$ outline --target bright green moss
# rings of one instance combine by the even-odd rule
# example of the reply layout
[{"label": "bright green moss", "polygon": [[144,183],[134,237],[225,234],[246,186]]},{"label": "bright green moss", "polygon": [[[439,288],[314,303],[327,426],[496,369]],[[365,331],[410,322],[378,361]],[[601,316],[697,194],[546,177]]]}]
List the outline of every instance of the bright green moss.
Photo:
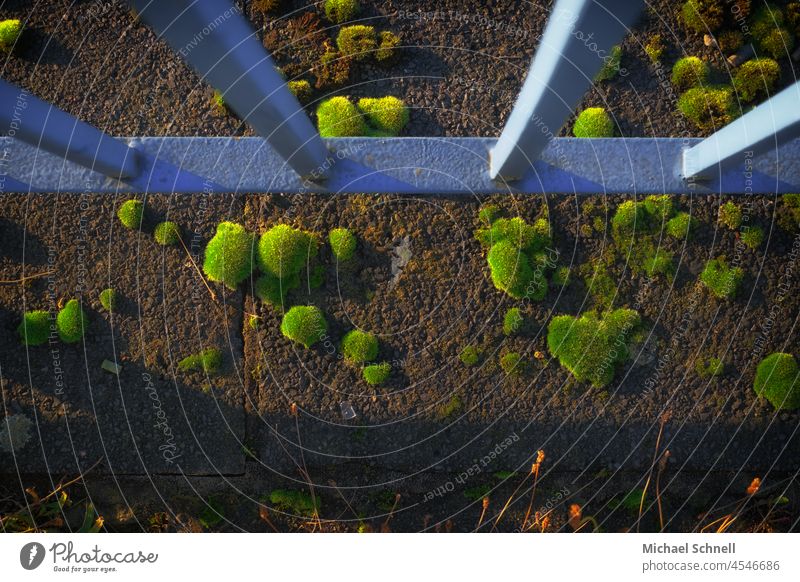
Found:
[{"label": "bright green moss", "polygon": [[[647,249],[643,259],[642,270],[646,273],[648,277],[654,277],[658,275],[663,275],[670,276],[674,273],[673,256],[670,252],[662,248]],[[638,265],[633,266],[638,268]]]},{"label": "bright green moss", "polygon": [[673,67],[671,81],[680,90],[684,90],[704,84],[708,75],[708,67],[706,63],[696,56],[688,56],[678,60]]},{"label": "bright green moss", "polygon": [[489,226],[500,216],[501,211],[499,207],[495,205],[490,204],[482,207],[479,211],[478,216],[479,221],[483,224]]},{"label": "bright green moss", "polygon": [[543,295],[540,288],[543,284],[546,288],[546,283],[541,276],[537,277],[536,273],[531,266],[528,257],[516,246],[509,241],[502,241],[491,247],[488,256],[488,262],[490,267],[492,281],[496,288],[505,292],[517,299],[521,299],[525,297],[541,299]]},{"label": "bright green moss", "polygon": [[112,288],[107,288],[102,291],[99,295],[99,300],[102,306],[105,310],[110,312],[116,310],[119,302],[119,298],[117,292]]},{"label": "bright green moss", "polygon": [[681,95],[678,100],[678,110],[700,129],[706,131],[716,130],[727,125],[740,114],[738,107],[733,94],[732,88],[727,86],[718,86],[714,87],[693,87]]},{"label": "bright green moss", "polygon": [[464,365],[469,366],[474,366],[479,362],[481,354],[479,349],[476,347],[471,345],[467,345],[460,353],[459,358]]},{"label": "bright green moss", "polygon": [[505,335],[510,336],[516,334],[521,330],[524,323],[524,318],[520,309],[515,307],[508,310],[504,316],[503,331]]},{"label": "bright green moss", "polygon": [[16,19],[9,19],[0,21],[0,51],[6,52],[10,52],[20,35],[22,30],[21,21]]},{"label": "bright green moss", "polygon": [[520,354],[516,352],[511,352],[503,355],[500,359],[500,365],[505,374],[511,376],[520,376],[524,370],[524,363]]},{"label": "bright green moss", "polygon": [[302,104],[307,103],[311,98],[313,93],[311,85],[308,80],[300,79],[302,80],[296,80],[288,81],[287,85],[289,89]]},{"label": "bright green moss", "polygon": [[219,91],[214,91],[212,98],[212,103],[220,113],[227,112],[227,105],[223,96]]},{"label": "bright green moss", "polygon": [[700,276],[701,281],[717,298],[730,298],[734,297],[744,277],[744,273],[742,269],[738,267],[729,267],[724,258],[720,257],[721,258],[709,260],[706,265]]},{"label": "bright green moss", "polygon": [[697,220],[687,212],[680,212],[668,221],[666,227],[666,233],[673,238],[682,239],[689,238],[697,225]]},{"label": "bright green moss", "polygon": [[367,134],[368,128],[360,111],[347,97],[335,96],[321,102],[316,111],[319,132],[322,137],[359,137]]},{"label": "bright green moss", "polygon": [[697,358],[695,362],[695,372],[702,378],[706,378],[720,376],[724,373],[724,363],[720,358],[714,357],[708,357],[706,358]]},{"label": "bright green moss", "polygon": [[645,45],[644,50],[651,62],[655,64],[661,61],[665,48],[665,47],[661,34],[653,34]]},{"label": "bright green moss", "polygon": [[346,334],[342,340],[341,346],[342,352],[346,361],[352,364],[359,364],[371,361],[377,357],[379,347],[377,338],[373,334],[359,330],[352,330]]},{"label": "bright green moss", "polygon": [[348,261],[353,257],[357,243],[355,235],[349,229],[343,228],[337,228],[330,231],[329,236],[329,242],[334,256],[340,261]]},{"label": "bright green moss", "polygon": [[22,321],[18,327],[17,332],[22,343],[26,345],[33,346],[41,345],[48,341],[50,329],[49,312],[42,310],[35,310],[24,313]]},{"label": "bright green moss", "polygon": [[766,399],[778,410],[794,410],[800,407],[800,373],[797,362],[791,354],[783,353],[773,353],[762,360],[757,368],[754,385],[754,389],[757,395]]},{"label": "bright green moss", "polygon": [[363,60],[370,56],[376,50],[377,44],[376,35],[374,27],[365,25],[344,26],[340,30],[336,40],[337,46],[341,53],[356,60]]},{"label": "bright green moss", "polygon": [[297,275],[308,262],[316,256],[318,249],[316,237],[311,233],[299,230],[285,224],[280,224],[271,228],[261,236],[258,245],[256,258],[259,269],[264,273],[268,273],[280,279],[285,279]]},{"label": "bright green moss", "polygon": [[490,247],[501,242],[508,242],[512,245],[526,252],[535,253],[544,250],[551,242],[548,220],[541,218],[536,220],[533,224],[528,224],[521,216],[509,219],[499,217],[491,223],[491,227],[487,229],[477,229],[476,238],[482,245]]},{"label": "bright green moss", "polygon": [[300,287],[300,277],[296,274],[281,280],[270,273],[265,273],[256,280],[254,286],[254,292],[257,298],[277,309],[282,310],[287,303],[286,296],[292,290]]},{"label": "bright green moss", "polygon": [[89,321],[77,299],[70,299],[59,312],[57,316],[57,328],[60,339],[66,343],[74,343],[80,340],[83,336],[86,329],[88,328]]},{"label": "bright green moss", "polygon": [[685,25],[694,32],[702,33],[713,32],[719,28],[723,23],[725,15],[725,11],[724,2],[720,0],[688,0],[683,5],[681,9],[681,17]]},{"label": "bright green moss", "polygon": [[379,33],[378,42],[378,48],[375,54],[376,60],[382,64],[390,64],[397,58],[397,48],[401,42],[400,36],[390,31],[383,31]]},{"label": "bright green moss", "polygon": [[604,109],[599,107],[591,107],[582,111],[577,117],[573,127],[573,133],[575,137],[584,138],[597,138],[612,137],[614,133],[614,124],[612,119]]},{"label": "bright green moss", "polygon": [[122,224],[127,228],[132,230],[139,229],[143,220],[144,208],[143,202],[133,199],[124,202],[118,210],[117,215]]},{"label": "bright green moss", "polygon": [[627,342],[640,323],[638,312],[628,309],[618,309],[601,315],[589,313],[577,317],[564,315],[553,318],[548,328],[547,344],[551,354],[558,359],[561,365],[570,371],[577,380],[590,383],[597,388],[609,384],[613,378],[617,367],[628,359],[629,353]]},{"label": "bright green moss", "polygon": [[327,18],[336,24],[340,24],[344,22],[352,20],[360,11],[360,5],[358,0],[325,0],[324,7],[325,14]]},{"label": "bright green moss", "polygon": [[632,200],[627,200],[619,205],[611,221],[612,235],[617,244],[627,246],[637,233],[641,233],[647,231],[648,225],[647,213],[643,204]]},{"label": "bright green moss", "polygon": [[180,228],[175,222],[165,221],[156,225],[154,229],[154,238],[157,243],[163,246],[169,246],[177,243],[180,239]]},{"label": "bright green moss", "polygon": [[403,101],[392,95],[380,98],[363,98],[358,101],[358,108],[364,115],[368,123],[374,129],[370,133],[376,137],[393,136],[398,135],[409,121],[409,112]]},{"label": "bright green moss", "polygon": [[317,495],[313,497],[303,491],[287,490],[280,489],[271,491],[269,498],[270,503],[277,509],[295,516],[311,517],[317,513],[322,505],[321,498]]},{"label": "bright green moss", "polygon": [[391,371],[391,366],[387,361],[382,363],[369,365],[364,368],[362,374],[365,381],[370,385],[379,385],[384,383],[389,378]]},{"label": "bright green moss", "polygon": [[662,195],[651,195],[646,197],[643,203],[651,225],[659,228],[671,218],[674,214],[673,197],[667,194]]},{"label": "bright green moss", "polygon": [[283,317],[281,327],[281,331],[285,337],[299,343],[308,348],[323,338],[327,331],[327,323],[321,310],[314,306],[294,306]]},{"label": "bright green moss", "polygon": [[741,226],[742,218],[742,211],[740,206],[731,201],[727,201],[720,206],[718,217],[720,223],[732,230],[736,230]]},{"label": "bright green moss", "polygon": [[780,67],[775,60],[767,58],[758,58],[743,63],[737,71],[733,81],[733,86],[738,96],[742,101],[749,102],[757,99],[769,97],[775,88],[780,76]]},{"label": "bright green moss", "polygon": [[751,249],[756,249],[761,245],[764,239],[764,232],[762,228],[757,226],[749,226],[742,229],[741,234],[741,239],[744,244]]},{"label": "bright green moss", "polygon": [[622,54],[622,48],[620,45],[616,45],[611,48],[610,52],[611,53],[604,57],[604,62],[603,66],[595,78],[596,83],[609,80],[615,77],[619,73],[620,69]]},{"label": "bright green moss", "polygon": [[767,4],[759,7],[753,17],[750,28],[757,49],[760,54],[765,54],[777,59],[790,55],[794,46],[794,37],[785,27],[785,18],[782,10],[773,5]]},{"label": "bright green moss", "polygon": [[255,237],[238,224],[230,222],[222,222],[217,227],[216,233],[206,246],[203,269],[210,280],[222,283],[231,290],[235,290],[237,285],[251,275],[253,267],[253,249],[255,245]]},{"label": "bright green moss", "polygon": [[220,350],[216,348],[208,348],[196,354],[191,355],[184,358],[178,362],[178,371],[185,372],[202,371],[207,374],[216,374],[221,370],[222,364],[222,354]]}]

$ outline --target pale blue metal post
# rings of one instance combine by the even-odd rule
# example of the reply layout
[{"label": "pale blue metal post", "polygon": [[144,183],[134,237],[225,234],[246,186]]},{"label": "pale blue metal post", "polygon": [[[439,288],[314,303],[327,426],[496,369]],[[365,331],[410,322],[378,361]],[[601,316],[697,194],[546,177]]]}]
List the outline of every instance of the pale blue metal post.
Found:
[{"label": "pale blue metal post", "polygon": [[300,176],[314,178],[325,177],[329,156],[320,136],[294,96],[289,90],[270,57],[241,13],[240,9],[228,0],[129,0],[140,16],[147,23],[206,80],[223,95],[226,104],[261,135]]},{"label": "pale blue metal post", "polygon": [[597,74],[610,57],[612,47],[620,42],[638,15],[643,4],[642,0],[558,0],[553,8],[544,33],[517,101],[497,143],[491,152],[490,175],[492,179],[500,177],[507,180],[521,179],[572,113]]},{"label": "pale blue metal post", "polygon": [[56,155],[60,157],[114,178],[129,178],[137,175],[137,153],[125,143],[110,136],[18,87],[0,78],[0,133]]},{"label": "pale blue metal post", "polygon": [[[787,88],[694,146],[684,152],[683,161],[683,174],[684,178],[710,179],[718,177],[723,171],[732,166],[741,166],[747,158],[774,150],[778,156],[778,148],[783,144],[800,136],[800,81]],[[780,166],[775,177],[781,178]]]}]

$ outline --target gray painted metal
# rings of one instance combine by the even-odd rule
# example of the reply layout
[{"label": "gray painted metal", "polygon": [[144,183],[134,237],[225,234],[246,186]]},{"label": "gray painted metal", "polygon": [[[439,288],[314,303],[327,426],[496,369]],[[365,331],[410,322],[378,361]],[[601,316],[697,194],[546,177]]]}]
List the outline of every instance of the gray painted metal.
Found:
[{"label": "gray painted metal", "polygon": [[[19,140],[70,161],[95,170],[107,176],[128,178],[138,174],[137,154],[123,142],[105,134],[101,131],[12,84],[0,78],[0,130],[5,137]],[[9,166],[15,161],[7,156],[3,161],[3,166]]]},{"label": "gray painted metal", "polygon": [[[743,163],[745,159],[774,150],[788,141],[800,137],[800,82],[797,82],[713,134],[685,152],[683,162],[683,173],[687,178],[708,179],[716,177],[728,167]],[[792,160],[784,160],[783,163],[792,163]]]},{"label": "gray painted metal", "polygon": [[552,11],[543,36],[513,110],[491,155],[490,175],[493,179],[501,176],[507,180],[522,178],[547,145],[568,119],[610,55],[610,49],[621,40],[640,12],[643,2],[639,0],[558,0]]},{"label": "gray painted metal", "polygon": [[641,194],[780,193],[800,191],[800,142],[794,141],[755,159],[725,169],[721,175],[709,181],[694,183],[681,178],[683,151],[703,140],[662,138],[553,139],[524,179],[509,184],[491,180],[485,169],[495,138],[348,138],[328,139],[330,176],[324,183],[301,180],[263,138],[148,137],[127,139],[148,163],[141,176],[126,182],[114,181],[19,142],[11,142],[9,174],[24,187],[14,189],[14,183],[6,183],[6,191],[28,191],[28,183],[35,192],[174,192],[371,193],[395,193],[437,195],[469,195],[491,193]]},{"label": "gray painted metal", "polygon": [[324,176],[325,147],[318,133],[294,96],[289,90],[270,57],[237,7],[228,0],[171,0],[167,2],[151,0],[128,0],[146,22],[213,87],[222,93],[225,103],[262,136],[268,140],[270,144],[299,175],[316,179]]}]

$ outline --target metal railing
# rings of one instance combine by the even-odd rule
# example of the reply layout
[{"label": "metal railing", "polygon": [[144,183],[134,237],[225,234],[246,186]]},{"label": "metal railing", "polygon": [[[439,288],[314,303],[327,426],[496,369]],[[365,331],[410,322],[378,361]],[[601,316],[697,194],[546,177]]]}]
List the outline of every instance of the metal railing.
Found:
[{"label": "metal railing", "polygon": [[222,93],[225,101],[261,138],[112,137],[0,79],[0,121],[6,129],[2,190],[10,192],[84,192],[90,183],[94,192],[288,192],[459,194],[502,192],[531,193],[783,193],[800,191],[800,131],[800,83],[794,84],[706,139],[638,138],[577,139],[555,137],[592,83],[614,45],[620,42],[641,11],[641,0],[557,0],[518,99],[499,138],[356,138],[322,139],[282,79],[270,57],[241,13],[229,0],[129,0],[139,14],[202,77]]}]

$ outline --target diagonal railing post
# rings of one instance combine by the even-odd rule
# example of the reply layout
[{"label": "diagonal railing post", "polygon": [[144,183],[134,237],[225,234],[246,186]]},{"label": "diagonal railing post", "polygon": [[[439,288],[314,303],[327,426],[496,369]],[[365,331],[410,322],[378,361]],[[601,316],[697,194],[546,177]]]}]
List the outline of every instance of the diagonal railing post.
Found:
[{"label": "diagonal railing post", "polygon": [[744,160],[771,150],[777,151],[782,144],[800,136],[800,81],[779,93],[684,152],[683,159],[683,175],[685,179],[712,179],[718,177],[726,169],[732,166],[741,166]]},{"label": "diagonal railing post", "polygon": [[558,0],[551,13],[543,36],[513,110],[496,145],[491,151],[490,177],[512,180],[521,178],[570,116],[602,67],[609,60],[613,46],[620,42],[640,12],[643,0]]},{"label": "diagonal railing post", "polygon": [[138,175],[138,159],[137,152],[121,141],[34,96],[26,90],[0,79],[0,131],[5,135],[54,154],[60,157],[114,178],[128,178]]},{"label": "diagonal railing post", "polygon": [[320,179],[326,174],[328,153],[323,141],[295,97],[289,90],[270,57],[241,13],[240,9],[228,0],[128,0],[147,23],[206,80],[223,95],[226,104],[263,137],[300,176]]}]

